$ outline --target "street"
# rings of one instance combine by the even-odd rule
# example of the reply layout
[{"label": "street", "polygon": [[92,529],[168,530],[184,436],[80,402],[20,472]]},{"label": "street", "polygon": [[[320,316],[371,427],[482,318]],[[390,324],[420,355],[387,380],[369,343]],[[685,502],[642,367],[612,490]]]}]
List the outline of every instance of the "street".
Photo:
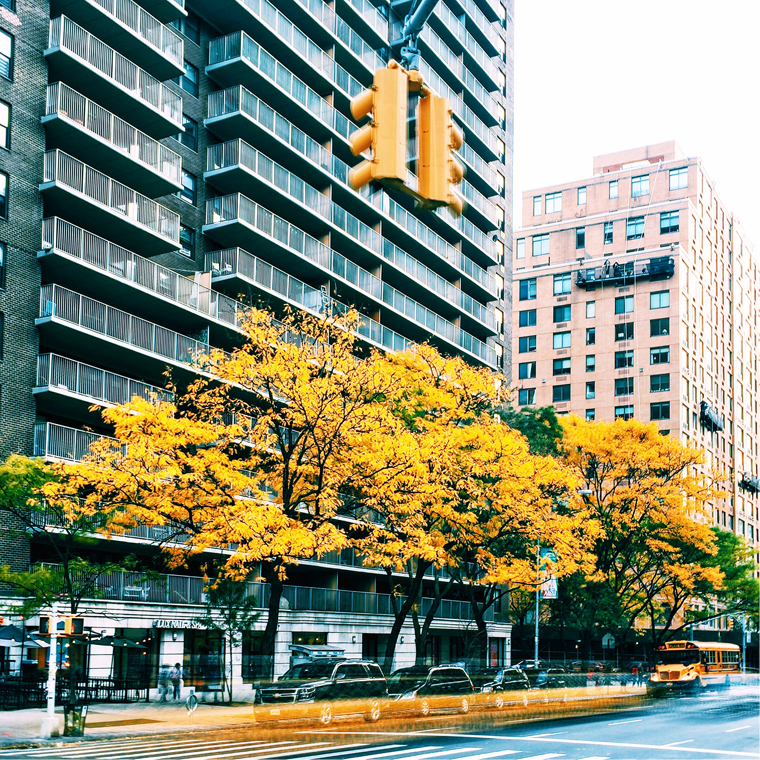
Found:
[{"label": "street", "polygon": [[760,758],[760,707],[755,691],[658,701],[646,707],[601,715],[507,724],[508,718],[487,721],[484,714],[461,717],[447,714],[406,726],[386,719],[373,727],[363,723],[340,722],[325,731],[305,725],[283,726],[278,735],[263,734],[251,728],[230,729],[197,736],[170,736],[74,742],[56,747],[1,751],[0,759],[23,760],[210,760],[221,758],[233,760],[496,760],[503,757],[518,760],[619,760],[734,760]]}]

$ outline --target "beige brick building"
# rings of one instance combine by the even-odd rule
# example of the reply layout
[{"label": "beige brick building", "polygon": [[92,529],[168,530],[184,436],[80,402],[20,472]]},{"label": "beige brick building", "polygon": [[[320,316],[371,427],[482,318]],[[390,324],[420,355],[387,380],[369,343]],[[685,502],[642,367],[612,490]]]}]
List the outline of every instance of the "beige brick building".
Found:
[{"label": "beige brick building", "polygon": [[572,413],[602,422],[625,416],[655,422],[662,431],[705,448],[708,461],[728,473],[728,497],[714,506],[714,521],[758,544],[759,469],[758,382],[760,271],[758,260],[739,223],[718,196],[699,158],[687,158],[674,141],[596,157],[591,178],[523,193],[522,228],[515,232],[514,251],[512,383],[516,405],[554,405],[559,414]]}]

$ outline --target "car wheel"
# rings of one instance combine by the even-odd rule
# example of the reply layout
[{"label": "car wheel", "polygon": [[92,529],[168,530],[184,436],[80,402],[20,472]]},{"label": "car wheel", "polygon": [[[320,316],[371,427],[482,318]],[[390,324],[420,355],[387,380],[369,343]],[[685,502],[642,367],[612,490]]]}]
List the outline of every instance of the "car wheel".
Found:
[{"label": "car wheel", "polygon": [[332,723],[334,716],[332,703],[328,701],[322,703],[320,707],[319,722],[322,726],[328,726]]},{"label": "car wheel", "polygon": [[470,707],[470,703],[468,697],[462,697],[460,705],[458,709],[458,713],[465,714],[469,713]]},{"label": "car wheel", "polygon": [[379,699],[372,699],[370,703],[368,712],[364,716],[365,721],[374,723],[380,720],[381,714],[381,707]]},{"label": "car wheel", "polygon": [[502,692],[496,692],[494,704],[497,709],[502,709],[505,703],[504,700],[504,696]]},{"label": "car wheel", "polygon": [[430,703],[428,699],[421,699],[419,706],[419,712],[422,717],[427,717],[430,715],[431,709]]}]

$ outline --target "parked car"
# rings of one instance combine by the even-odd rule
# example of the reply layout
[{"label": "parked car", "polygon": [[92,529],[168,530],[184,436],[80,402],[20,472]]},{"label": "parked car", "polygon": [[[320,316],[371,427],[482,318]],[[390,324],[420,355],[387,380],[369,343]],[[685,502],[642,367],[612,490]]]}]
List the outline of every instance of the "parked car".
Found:
[{"label": "parked car", "polygon": [[558,668],[548,668],[539,672],[533,685],[537,689],[555,689],[568,687],[570,684],[569,674],[564,669]]},{"label": "parked car", "polygon": [[330,658],[295,665],[272,684],[258,689],[255,698],[255,716],[257,721],[265,721],[304,718],[316,718],[323,725],[329,725],[336,715],[362,714],[367,721],[375,722],[380,719],[382,710],[388,699],[388,684],[379,666],[371,661]]},{"label": "parked car", "polygon": [[529,680],[523,671],[516,667],[488,667],[469,673],[473,684],[485,697],[485,703],[500,709],[507,704],[521,704],[527,707],[528,701],[527,692],[531,689]]},{"label": "parked car", "polygon": [[473,683],[464,668],[458,666],[442,665],[444,666],[403,668],[392,673],[388,681],[389,699],[395,703],[392,709],[403,710],[412,710],[426,718],[433,709],[455,709],[462,713],[468,713],[472,705],[474,690]]}]

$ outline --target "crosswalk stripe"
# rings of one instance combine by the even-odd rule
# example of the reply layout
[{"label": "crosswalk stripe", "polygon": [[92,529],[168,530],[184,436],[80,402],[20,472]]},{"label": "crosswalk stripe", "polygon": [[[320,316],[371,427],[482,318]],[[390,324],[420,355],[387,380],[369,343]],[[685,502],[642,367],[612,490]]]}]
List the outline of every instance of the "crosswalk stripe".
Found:
[{"label": "crosswalk stripe", "polygon": [[[206,746],[206,747],[230,744],[230,740],[219,740],[204,742],[198,739],[176,740],[146,740],[131,739],[127,740],[108,740],[109,753],[115,749],[122,750],[152,748],[167,746],[176,747]],[[85,752],[92,752],[94,748],[105,744],[105,742],[97,742],[88,745],[84,743],[58,748],[58,754],[62,756],[73,756]],[[20,750],[0,751],[0,757],[18,755],[23,753],[25,757],[33,757],[50,754],[48,749],[39,749],[35,750]],[[254,743],[262,743],[261,739]]]},{"label": "crosswalk stripe", "polygon": [[[436,746],[416,747],[403,750],[393,751],[378,755],[377,752],[381,750],[386,750],[406,746],[404,745],[388,745],[379,747],[373,746],[371,754],[350,758],[350,760],[390,760],[391,758],[401,760],[413,760],[410,758],[401,758],[400,756],[415,752],[438,750],[443,748]],[[314,760],[334,758],[337,760],[345,755],[351,754],[358,751],[366,751],[366,747],[362,750],[355,750],[351,752],[338,751],[337,754],[331,753],[315,756],[307,760]]]},{"label": "crosswalk stripe", "polygon": [[501,750],[469,756],[465,760],[486,760],[492,758],[502,757],[507,755],[516,754],[520,752],[519,750]]},{"label": "crosswalk stripe", "polygon": [[[260,749],[288,744],[297,744],[295,740],[267,743],[259,740],[257,741],[235,743],[229,741],[210,747],[202,742],[194,742],[193,745],[169,749],[164,742],[159,746],[144,745],[138,748],[119,748],[119,757],[124,758],[130,758],[138,755],[141,760],[151,757],[157,754],[164,758],[180,756],[185,757],[192,757],[194,753],[208,753],[210,749],[217,753],[223,750],[228,757],[229,751],[239,749],[238,754],[244,751]],[[64,756],[68,758],[79,758],[83,757],[96,758],[104,755],[110,757],[114,756],[114,750],[110,748],[96,749],[79,748],[76,752],[71,752]]]},{"label": "crosswalk stripe", "polygon": [[609,756],[588,756],[590,757],[582,758],[577,759],[579,760],[609,760]]},{"label": "crosswalk stripe", "polygon": [[[408,757],[404,758],[404,760],[428,760],[428,758],[432,758],[441,757],[445,755],[450,755],[459,754],[467,752],[479,751],[481,747],[467,747],[469,748],[449,749],[445,749],[441,751],[412,755]],[[401,753],[394,753],[393,757]],[[419,751],[417,748],[410,751]],[[469,755],[467,759],[469,760]]]}]

